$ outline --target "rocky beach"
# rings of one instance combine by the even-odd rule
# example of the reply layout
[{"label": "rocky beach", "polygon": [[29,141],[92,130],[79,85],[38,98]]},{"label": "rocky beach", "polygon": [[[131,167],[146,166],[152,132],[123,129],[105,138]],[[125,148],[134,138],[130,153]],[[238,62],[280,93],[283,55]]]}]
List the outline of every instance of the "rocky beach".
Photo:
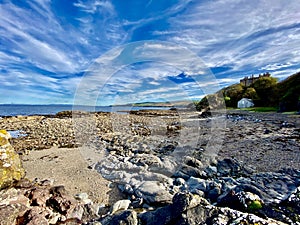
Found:
[{"label": "rocky beach", "polygon": [[[199,112],[174,109],[171,110],[146,110],[134,111],[122,114],[114,113],[86,113],[66,111],[55,115],[2,117],[0,121],[1,127],[1,170],[8,167],[10,172],[20,171],[18,176],[8,177],[0,193],[0,224],[151,224],[300,224],[300,116],[275,113],[258,113],[236,110],[214,113],[209,117],[202,117]],[[19,156],[21,164],[11,168],[3,161],[7,155],[8,150]],[[11,139],[5,130],[14,135]]]}]

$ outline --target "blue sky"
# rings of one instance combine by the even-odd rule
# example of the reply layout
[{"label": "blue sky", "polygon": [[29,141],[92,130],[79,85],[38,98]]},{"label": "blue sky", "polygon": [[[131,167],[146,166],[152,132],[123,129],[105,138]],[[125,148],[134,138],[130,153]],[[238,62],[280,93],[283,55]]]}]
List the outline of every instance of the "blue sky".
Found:
[{"label": "blue sky", "polygon": [[[182,99],[198,99],[210,91],[210,85],[226,86],[237,82],[245,76],[267,72],[278,78],[282,79],[299,71],[300,63],[300,1],[268,0],[264,1],[258,0],[249,1],[243,0],[89,0],[27,0],[0,0],[0,104],[11,103],[44,104],[53,103],[72,104],[80,87],[84,87],[86,92],[90,92],[96,100],[95,104],[105,105],[123,102],[160,101],[170,101]],[[95,62],[109,51],[112,55],[118,46],[125,46],[130,43],[143,40],[164,41],[185,48],[194,53],[203,61],[203,70],[209,68],[214,73],[210,80],[204,79],[203,73],[193,74],[195,79],[191,79],[187,67],[178,68],[173,65],[159,62],[136,62],[121,68],[112,76],[98,73],[93,79],[89,79],[91,68],[95,69]],[[161,47],[150,52],[155,55],[161,55]],[[88,88],[98,88],[92,91]]]}]

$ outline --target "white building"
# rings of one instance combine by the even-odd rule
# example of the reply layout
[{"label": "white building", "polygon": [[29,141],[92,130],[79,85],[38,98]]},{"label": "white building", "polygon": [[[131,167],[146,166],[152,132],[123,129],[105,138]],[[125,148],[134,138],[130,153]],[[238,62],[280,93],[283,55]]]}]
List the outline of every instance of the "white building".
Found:
[{"label": "white building", "polygon": [[253,101],[250,99],[246,98],[242,98],[242,99],[238,101],[237,107],[240,108],[246,108],[253,107],[254,105]]}]

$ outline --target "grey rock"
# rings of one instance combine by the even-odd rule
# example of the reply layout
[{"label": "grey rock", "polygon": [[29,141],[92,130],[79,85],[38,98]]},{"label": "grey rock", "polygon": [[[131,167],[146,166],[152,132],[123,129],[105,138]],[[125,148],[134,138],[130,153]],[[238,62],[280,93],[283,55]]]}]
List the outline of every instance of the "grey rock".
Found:
[{"label": "grey rock", "polygon": [[150,211],[140,214],[139,217],[142,223],[142,224],[153,225],[164,225],[183,224],[187,224],[185,223],[181,223],[184,222],[184,217],[183,212],[192,208],[196,208],[199,204],[208,205],[210,204],[204,199],[196,195],[194,195],[190,193],[178,193],[173,197],[172,204],[164,207],[159,208],[154,211]]},{"label": "grey rock", "polygon": [[137,213],[134,211],[130,210],[126,210],[118,213],[112,217],[110,216],[103,219],[100,222],[101,225],[137,225],[138,223]]},{"label": "grey rock", "polygon": [[122,192],[126,194],[130,195],[134,194],[134,191],[130,184],[122,184],[118,185],[118,187],[121,191]]},{"label": "grey rock", "polygon": [[180,186],[184,185],[186,183],[184,179],[179,177],[179,178],[176,179],[174,183],[175,185]]},{"label": "grey rock", "polygon": [[217,187],[214,187],[210,190],[208,192],[207,197],[212,203],[217,202],[218,197],[221,195],[221,190],[219,186],[215,186]]},{"label": "grey rock", "polygon": [[172,195],[167,191],[165,186],[164,186],[160,183],[156,181],[145,181],[137,188],[136,192],[138,192],[145,201],[149,204],[161,204],[170,203],[172,199]]},{"label": "grey rock", "polygon": [[187,180],[188,178],[193,176],[194,177],[202,177],[203,175],[202,171],[201,171],[198,169],[191,166],[185,165],[180,169],[180,171],[173,175],[176,177],[181,177]]},{"label": "grey rock", "polygon": [[300,212],[300,186],[297,188],[296,188],[284,202],[286,202],[286,204],[290,205],[297,208]]},{"label": "grey rock", "polygon": [[189,190],[197,190],[195,189],[205,192],[207,191],[207,181],[203,179],[199,178],[191,177],[190,178],[187,182],[188,187],[189,185]]},{"label": "grey rock", "polygon": [[163,225],[172,224],[172,221],[176,220],[176,216],[180,216],[173,213],[172,214],[172,209],[171,205],[170,205],[163,207],[159,208],[154,211],[149,211],[138,215],[140,220],[141,220],[142,224],[153,225]]},{"label": "grey rock", "polygon": [[218,171],[217,168],[218,167],[213,166],[209,166],[204,170],[208,177],[212,177],[216,176]]}]

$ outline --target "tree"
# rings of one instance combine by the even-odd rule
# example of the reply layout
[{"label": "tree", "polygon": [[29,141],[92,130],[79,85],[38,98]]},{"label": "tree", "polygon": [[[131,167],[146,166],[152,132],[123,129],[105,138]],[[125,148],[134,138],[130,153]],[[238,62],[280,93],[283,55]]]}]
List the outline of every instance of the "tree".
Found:
[{"label": "tree", "polygon": [[248,87],[250,88],[247,88],[243,95],[244,98],[248,98],[254,100],[254,101],[259,99],[258,95],[256,91],[253,87]]},{"label": "tree", "polygon": [[224,96],[229,97],[226,99],[230,98],[230,100],[225,101],[227,107],[235,107],[237,106],[237,102],[242,98],[244,90],[242,85],[240,84],[236,84],[232,85],[224,90]]},{"label": "tree", "polygon": [[255,102],[254,103],[258,106],[272,106],[277,105],[278,99],[277,83],[277,79],[272,77],[263,77],[254,82],[253,87],[258,95],[259,101]]}]

